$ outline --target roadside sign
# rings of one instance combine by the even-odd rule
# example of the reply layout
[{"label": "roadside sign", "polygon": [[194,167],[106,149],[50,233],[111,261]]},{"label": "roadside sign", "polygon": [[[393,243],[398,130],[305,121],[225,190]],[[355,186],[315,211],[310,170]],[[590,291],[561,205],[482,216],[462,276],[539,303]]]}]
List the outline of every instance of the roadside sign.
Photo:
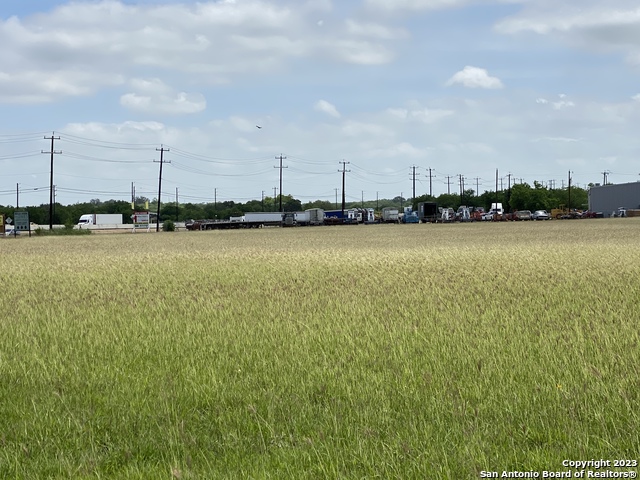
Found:
[{"label": "roadside sign", "polygon": [[134,212],[132,218],[134,226],[133,230],[134,234],[137,228],[143,228],[149,231],[150,229],[150,216],[149,212]]},{"label": "roadside sign", "polygon": [[14,212],[15,229],[19,231],[30,231],[29,212]]}]

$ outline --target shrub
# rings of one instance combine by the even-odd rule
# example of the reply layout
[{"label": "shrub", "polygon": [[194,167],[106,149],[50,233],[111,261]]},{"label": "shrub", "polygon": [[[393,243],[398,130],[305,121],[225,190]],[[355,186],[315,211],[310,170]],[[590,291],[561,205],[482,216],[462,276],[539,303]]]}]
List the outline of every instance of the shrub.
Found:
[{"label": "shrub", "polygon": [[163,224],[163,231],[167,232],[171,232],[175,231],[175,225],[173,221],[171,220],[165,220]]}]

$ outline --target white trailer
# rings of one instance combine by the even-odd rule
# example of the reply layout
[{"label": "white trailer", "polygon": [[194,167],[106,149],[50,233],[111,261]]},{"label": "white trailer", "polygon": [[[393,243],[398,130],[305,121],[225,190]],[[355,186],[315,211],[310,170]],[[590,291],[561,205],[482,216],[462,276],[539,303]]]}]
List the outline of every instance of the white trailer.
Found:
[{"label": "white trailer", "polygon": [[312,209],[307,209],[305,212],[309,214],[309,225],[321,225],[324,223],[325,213],[323,209],[319,208],[314,208]]},{"label": "white trailer", "polygon": [[111,228],[119,228],[119,226],[123,225],[123,214],[82,214],[77,225],[78,228],[94,227]]},{"label": "white trailer", "polygon": [[397,208],[390,207],[386,207],[382,209],[382,218],[383,222],[390,223],[397,223],[399,219],[399,212]]},{"label": "white trailer", "polygon": [[249,212],[244,214],[244,223],[275,223],[282,222],[282,213],[274,212]]}]

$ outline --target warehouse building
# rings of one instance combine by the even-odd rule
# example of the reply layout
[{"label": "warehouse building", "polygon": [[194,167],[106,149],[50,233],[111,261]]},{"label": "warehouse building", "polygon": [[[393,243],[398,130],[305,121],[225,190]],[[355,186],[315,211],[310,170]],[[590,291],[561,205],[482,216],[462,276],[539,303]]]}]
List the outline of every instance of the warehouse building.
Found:
[{"label": "warehouse building", "polygon": [[603,213],[605,217],[609,217],[621,207],[629,210],[634,209],[640,209],[640,182],[634,182],[632,183],[596,186],[590,188],[588,193],[589,209],[591,211]]}]

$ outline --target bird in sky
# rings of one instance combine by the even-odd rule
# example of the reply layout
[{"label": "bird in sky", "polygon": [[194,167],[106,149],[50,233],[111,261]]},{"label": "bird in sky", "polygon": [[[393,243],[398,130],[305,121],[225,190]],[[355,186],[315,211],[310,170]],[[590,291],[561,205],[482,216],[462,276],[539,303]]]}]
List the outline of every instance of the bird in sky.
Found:
[{"label": "bird in sky", "polygon": [[256,125],[256,128],[261,129],[262,129],[262,126],[258,125]]}]

